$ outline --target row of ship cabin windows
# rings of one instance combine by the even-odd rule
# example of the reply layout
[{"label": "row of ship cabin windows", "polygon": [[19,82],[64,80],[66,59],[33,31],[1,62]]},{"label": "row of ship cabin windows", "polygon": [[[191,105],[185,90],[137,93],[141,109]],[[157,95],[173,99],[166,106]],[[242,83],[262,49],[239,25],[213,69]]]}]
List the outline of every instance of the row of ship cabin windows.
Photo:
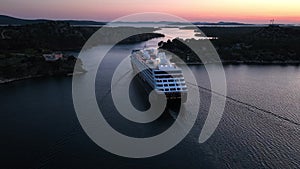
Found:
[{"label": "row of ship cabin windows", "polygon": [[[158,89],[161,91],[175,91],[187,90],[187,88],[168,88],[164,89]],[[176,89],[177,89],[178,90],[176,90]]]},{"label": "row of ship cabin windows", "polygon": [[156,82],[183,82],[184,81],[183,77],[182,79],[163,79],[165,80],[156,79]]},{"label": "row of ship cabin windows", "polygon": [[166,87],[171,86],[169,87],[177,86],[181,86],[186,84],[182,83],[180,84],[157,84],[158,87]]}]

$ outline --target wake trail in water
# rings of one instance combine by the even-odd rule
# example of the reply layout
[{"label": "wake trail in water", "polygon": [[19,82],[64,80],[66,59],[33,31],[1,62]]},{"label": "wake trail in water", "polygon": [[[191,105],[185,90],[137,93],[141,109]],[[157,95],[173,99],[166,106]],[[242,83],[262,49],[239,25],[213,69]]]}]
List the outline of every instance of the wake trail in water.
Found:
[{"label": "wake trail in water", "polygon": [[[110,94],[112,89],[110,88],[109,88],[102,97],[99,101],[99,103],[102,103],[106,97],[107,96]],[[125,75],[127,75],[131,72],[133,71],[130,70],[126,72],[125,72],[123,76],[120,76],[122,77],[118,79],[115,85],[121,80],[127,76]],[[112,87],[114,87],[113,85]]]},{"label": "wake trail in water", "polygon": [[58,157],[59,154],[63,152],[63,149],[65,145],[69,144],[69,141],[70,143],[72,139],[81,132],[81,130],[80,126],[74,124],[74,125],[71,130],[60,138],[50,147],[49,148],[47,152],[46,150],[46,153],[41,155],[40,159],[38,162],[36,167],[33,168],[40,169],[47,167],[54,159]]},{"label": "wake trail in water", "polygon": [[204,90],[208,92],[210,92],[219,96],[225,97],[225,98],[237,103],[241,104],[245,106],[247,106],[260,111],[266,113],[275,117],[282,120],[286,121],[295,125],[300,126],[300,123],[294,121],[290,119],[279,115],[273,112],[259,107],[243,101],[237,99],[232,97],[221,94],[215,91],[212,91],[212,90],[196,84],[194,84],[190,82],[186,82],[186,83],[199,88],[200,89]]},{"label": "wake trail in water", "polygon": [[[286,121],[295,125],[300,126],[300,123],[294,121],[290,119],[279,115],[273,112],[259,107],[243,101],[237,99],[229,96],[226,96],[217,92],[199,85],[191,83],[191,82],[186,81],[186,83],[199,88],[200,89],[204,90],[208,92],[210,92],[219,96],[225,97],[225,98],[237,103],[241,104],[242,105],[247,106],[260,111],[266,113],[275,117],[282,120]],[[129,71],[125,72],[123,76],[119,79],[116,81],[118,82],[127,76],[131,71],[132,70],[127,70]],[[107,95],[111,92],[111,88],[108,89],[105,94],[100,100],[101,103]]]}]

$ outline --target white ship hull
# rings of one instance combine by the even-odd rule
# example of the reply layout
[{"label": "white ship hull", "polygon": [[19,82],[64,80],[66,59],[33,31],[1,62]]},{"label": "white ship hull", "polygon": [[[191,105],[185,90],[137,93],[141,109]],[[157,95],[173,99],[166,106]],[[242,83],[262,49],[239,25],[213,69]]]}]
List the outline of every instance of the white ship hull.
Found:
[{"label": "white ship hull", "polygon": [[[152,64],[146,63],[151,59],[147,58],[143,58],[142,53],[143,55],[143,50],[133,50],[131,57],[131,61],[132,67],[135,72],[139,72],[138,77],[146,84],[145,89],[149,91],[155,90],[157,94],[165,94],[168,100],[180,100],[185,103],[187,99],[187,88],[182,72],[182,70],[170,63],[168,68],[166,65],[156,64]],[[157,59],[152,56],[151,60],[154,61]]]}]

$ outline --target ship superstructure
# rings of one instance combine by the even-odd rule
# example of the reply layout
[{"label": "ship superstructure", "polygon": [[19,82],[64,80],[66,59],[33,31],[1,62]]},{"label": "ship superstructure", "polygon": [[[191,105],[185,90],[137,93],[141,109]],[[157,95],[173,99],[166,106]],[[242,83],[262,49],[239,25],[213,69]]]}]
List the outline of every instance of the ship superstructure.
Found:
[{"label": "ship superstructure", "polygon": [[159,94],[165,94],[168,99],[180,99],[184,102],[186,102],[187,96],[187,88],[183,74],[181,69],[175,65],[175,63],[170,62],[170,59],[166,56],[165,52],[161,52],[156,49],[138,49],[132,51],[131,56],[131,63],[134,71],[139,73],[139,77],[145,82],[153,89]]}]

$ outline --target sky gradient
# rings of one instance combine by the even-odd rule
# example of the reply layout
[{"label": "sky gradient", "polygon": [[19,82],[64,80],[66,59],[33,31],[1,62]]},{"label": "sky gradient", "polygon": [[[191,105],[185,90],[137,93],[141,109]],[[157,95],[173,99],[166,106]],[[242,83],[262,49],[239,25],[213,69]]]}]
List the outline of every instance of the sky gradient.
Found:
[{"label": "sky gradient", "polygon": [[253,23],[268,23],[270,19],[275,19],[275,23],[289,23],[300,24],[300,0],[226,0],[151,0],[147,1],[143,0],[88,0],[81,1],[67,0],[1,0],[0,12],[1,14],[24,18],[66,19],[78,19],[102,21],[110,21],[119,17],[133,13],[148,12],[163,12],[179,16],[190,21],[206,21],[210,22],[227,21],[231,21]]}]

